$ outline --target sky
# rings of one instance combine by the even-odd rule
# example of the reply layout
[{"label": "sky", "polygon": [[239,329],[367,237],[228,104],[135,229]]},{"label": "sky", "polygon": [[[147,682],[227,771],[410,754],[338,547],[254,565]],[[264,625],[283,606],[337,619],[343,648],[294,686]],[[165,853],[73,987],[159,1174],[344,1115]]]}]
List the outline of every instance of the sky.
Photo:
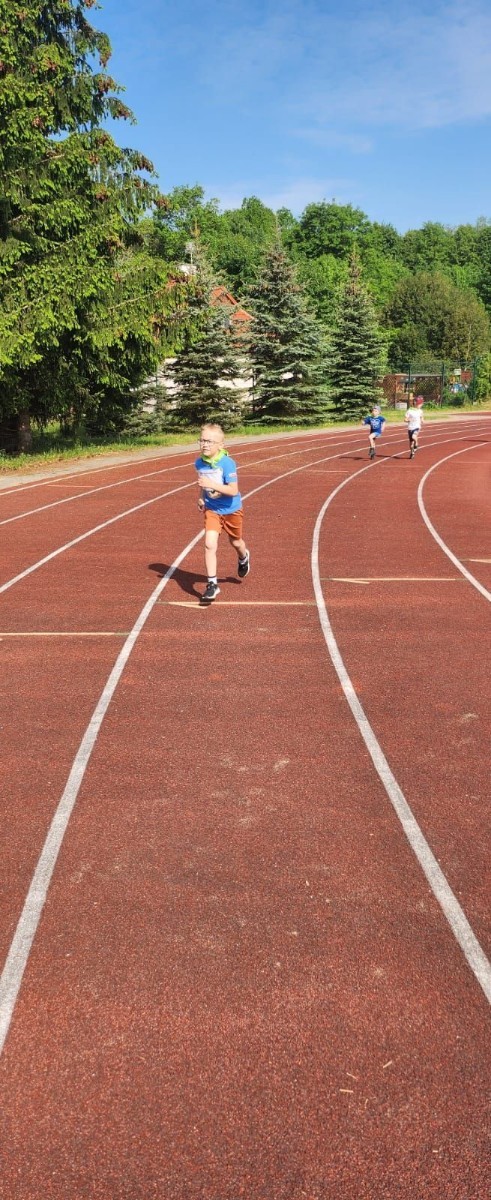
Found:
[{"label": "sky", "polygon": [[201,184],[208,199],[217,198],[220,210],[239,207],[245,197],[256,196],[274,210],[287,206],[297,218],[309,203],[325,200],[358,207],[373,221],[390,223],[401,233],[434,220],[451,227],[491,216],[491,0],[315,0],[99,0],[98,8],[87,11],[92,24],[109,35],[113,51],[108,70],[125,89],[123,98],[136,116],[137,126],[118,123],[113,133],[120,145],[137,147],[153,161],[164,194],[179,185]]}]

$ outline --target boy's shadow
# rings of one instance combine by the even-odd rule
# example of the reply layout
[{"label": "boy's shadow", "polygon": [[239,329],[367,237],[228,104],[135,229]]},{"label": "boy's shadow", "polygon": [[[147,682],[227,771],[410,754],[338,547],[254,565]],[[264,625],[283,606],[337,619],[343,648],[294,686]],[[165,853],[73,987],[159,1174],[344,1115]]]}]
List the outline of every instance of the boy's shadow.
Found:
[{"label": "boy's shadow", "polygon": [[[181,590],[199,600],[201,600],[202,594],[202,587],[207,583],[207,577],[203,574],[192,573],[179,567],[172,574],[171,579],[177,583]],[[159,578],[163,578],[167,573],[170,566],[162,563],[151,563],[148,568],[155,572]],[[240,580],[236,577],[228,576],[220,580],[229,583],[239,584]]]}]

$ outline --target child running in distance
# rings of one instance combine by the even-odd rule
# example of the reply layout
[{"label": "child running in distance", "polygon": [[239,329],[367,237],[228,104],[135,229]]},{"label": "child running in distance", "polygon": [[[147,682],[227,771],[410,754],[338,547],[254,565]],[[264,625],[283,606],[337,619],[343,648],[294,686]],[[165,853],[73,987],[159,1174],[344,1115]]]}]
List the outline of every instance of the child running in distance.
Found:
[{"label": "child running in distance", "polygon": [[369,457],[371,460],[375,458],[375,440],[380,437],[383,431],[386,421],[385,417],[381,414],[381,410],[379,405],[374,405],[371,414],[362,419],[362,425],[368,425],[370,429],[369,436]]},{"label": "child running in distance", "polygon": [[407,409],[404,419],[408,427],[409,445],[409,456],[411,460],[418,449],[418,440],[420,431],[423,424],[423,415],[422,408],[424,401],[423,396],[417,396],[414,402],[414,406]]},{"label": "child running in distance", "polygon": [[202,597],[204,603],[211,603],[220,592],[217,577],[217,548],[220,534],[224,529],[238,556],[238,576],[242,579],[248,574],[250,567],[250,555],[242,536],[243,520],[242,500],[238,487],[236,464],[224,447],[224,432],[220,425],[212,423],[202,426],[200,440],[200,455],[195,463],[200,491],[197,507],[204,512],[205,538],[205,563],[207,575],[207,585]]}]

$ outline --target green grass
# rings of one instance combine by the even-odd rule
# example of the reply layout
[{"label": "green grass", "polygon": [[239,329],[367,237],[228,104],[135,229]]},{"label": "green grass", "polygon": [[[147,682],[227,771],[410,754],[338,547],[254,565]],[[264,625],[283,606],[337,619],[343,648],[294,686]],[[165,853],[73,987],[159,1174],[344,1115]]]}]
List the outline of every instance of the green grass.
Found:
[{"label": "green grass", "polygon": [[[57,464],[95,457],[115,455],[140,451],[145,448],[154,448],[184,445],[197,446],[199,431],[172,432],[108,441],[99,440],[95,442],[82,440],[73,442],[61,437],[57,428],[53,427],[38,435],[34,434],[32,452],[11,457],[0,451],[0,475],[7,475],[30,471],[34,472]],[[258,424],[238,427],[226,435],[230,440],[250,436],[261,436],[304,431],[352,426],[353,422],[328,421],[318,426],[283,423],[270,427]],[[476,414],[489,410],[490,400],[486,402],[439,408],[424,408],[425,421],[440,420],[445,417],[470,412]],[[402,422],[404,415],[403,410],[383,409],[388,424]]]}]

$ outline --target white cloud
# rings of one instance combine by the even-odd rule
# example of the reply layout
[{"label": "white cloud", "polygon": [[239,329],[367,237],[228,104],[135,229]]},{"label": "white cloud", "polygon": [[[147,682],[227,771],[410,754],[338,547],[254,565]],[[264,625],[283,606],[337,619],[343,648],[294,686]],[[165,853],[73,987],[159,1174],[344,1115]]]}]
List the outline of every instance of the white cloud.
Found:
[{"label": "white cloud", "polygon": [[213,36],[204,34],[196,72],[216,99],[242,108],[265,102],[265,118],[279,120],[294,113],[315,124],[327,139],[334,120],[340,124],[335,133],[358,153],[368,124],[400,125],[412,129],[441,126],[491,115],[491,11],[488,0],[401,0],[397,6],[392,0],[352,0],[344,10],[324,0],[301,0],[280,3],[272,0],[260,10],[255,4],[232,8],[227,23],[212,22]]},{"label": "white cloud", "polygon": [[491,12],[484,0],[450,0],[427,8],[421,1],[417,6],[392,8],[382,4],[363,13],[353,22],[330,19],[325,32],[337,46],[338,66],[329,65],[322,79],[322,48],[316,50],[317,68],[313,70],[300,100],[299,110],[322,126],[335,120],[352,128],[365,129],[370,125],[390,125],[413,129],[437,127],[491,115]]},{"label": "white cloud", "polygon": [[290,131],[291,135],[321,148],[346,150],[355,154],[368,154],[373,148],[373,139],[364,135],[337,131],[327,128],[322,128],[311,126]]},{"label": "white cloud", "polygon": [[240,208],[244,197],[257,196],[265,205],[276,212],[281,208],[288,208],[296,215],[300,214],[308,204],[336,198],[336,202],[347,202],[353,185],[352,181],[333,178],[322,179],[308,178],[298,178],[273,191],[267,183],[251,180],[223,186],[219,184],[205,185],[206,198],[218,197],[220,210]]}]

